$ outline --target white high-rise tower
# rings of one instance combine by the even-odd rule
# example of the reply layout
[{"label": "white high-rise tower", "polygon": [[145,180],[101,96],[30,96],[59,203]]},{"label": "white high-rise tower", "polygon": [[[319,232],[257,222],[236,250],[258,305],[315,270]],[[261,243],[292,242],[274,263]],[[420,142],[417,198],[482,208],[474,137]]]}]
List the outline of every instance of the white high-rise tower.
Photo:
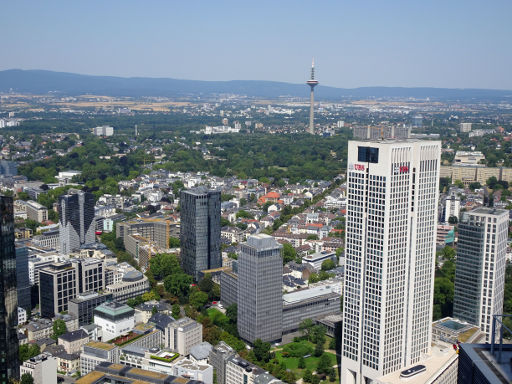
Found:
[{"label": "white high-rise tower", "polygon": [[345,272],[341,383],[368,384],[380,377],[417,363],[430,352],[433,287],[435,261],[439,174],[441,143],[437,141],[398,140],[381,140],[377,141],[350,141],[348,145],[348,193],[346,231],[346,268]]}]

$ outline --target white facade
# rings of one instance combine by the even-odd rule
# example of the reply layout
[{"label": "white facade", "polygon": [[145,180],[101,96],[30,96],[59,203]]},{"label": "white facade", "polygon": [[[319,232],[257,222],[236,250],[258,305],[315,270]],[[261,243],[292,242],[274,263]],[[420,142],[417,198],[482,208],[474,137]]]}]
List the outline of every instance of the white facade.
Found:
[{"label": "white facade", "polygon": [[472,123],[460,123],[460,132],[465,133],[470,132],[472,128]]},{"label": "white facade", "polygon": [[114,128],[111,126],[103,125],[105,126],[99,126],[92,129],[92,133],[97,136],[104,136],[108,137],[109,136],[113,136],[114,132]]},{"label": "white facade", "polygon": [[177,362],[173,367],[173,375],[185,377],[191,380],[201,381],[205,384],[213,384],[213,367],[208,364],[200,364],[189,359],[184,359]]},{"label": "white facade", "polygon": [[100,317],[96,312],[94,318],[94,324],[100,326],[102,330],[103,341],[107,342],[123,334],[127,333],[134,328],[135,323],[134,316],[131,316],[124,318],[116,320],[112,320],[105,318]]},{"label": "white facade", "polygon": [[416,363],[430,352],[432,307],[435,259],[439,172],[441,143],[437,141],[422,141],[412,140],[402,141],[387,140],[383,141],[350,141],[348,148],[348,197],[346,227],[346,262],[345,269],[341,383],[369,383],[382,376]]},{"label": "white facade", "polygon": [[20,307],[18,307],[18,325],[20,325],[26,323],[27,319],[27,314],[26,310]]},{"label": "white facade", "polygon": [[454,193],[453,193],[446,199],[445,204],[445,222],[448,222],[449,218],[453,216],[454,217],[459,218],[460,210],[460,198]]},{"label": "white facade", "polygon": [[53,357],[47,353],[43,353],[24,362],[20,367],[20,376],[26,373],[30,374],[34,380],[34,384],[52,384],[57,383],[57,359]]}]

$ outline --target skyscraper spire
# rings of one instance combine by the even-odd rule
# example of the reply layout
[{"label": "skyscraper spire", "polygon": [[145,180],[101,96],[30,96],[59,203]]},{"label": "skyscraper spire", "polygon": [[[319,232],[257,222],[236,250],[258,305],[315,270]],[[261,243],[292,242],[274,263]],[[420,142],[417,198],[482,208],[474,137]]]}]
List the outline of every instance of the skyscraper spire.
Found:
[{"label": "skyscraper spire", "polygon": [[310,80],[307,81],[307,83],[310,87],[311,88],[310,99],[310,118],[308,132],[312,134],[314,134],[314,87],[319,83],[316,79],[315,81],[314,70],[314,57],[312,60],[311,75]]}]

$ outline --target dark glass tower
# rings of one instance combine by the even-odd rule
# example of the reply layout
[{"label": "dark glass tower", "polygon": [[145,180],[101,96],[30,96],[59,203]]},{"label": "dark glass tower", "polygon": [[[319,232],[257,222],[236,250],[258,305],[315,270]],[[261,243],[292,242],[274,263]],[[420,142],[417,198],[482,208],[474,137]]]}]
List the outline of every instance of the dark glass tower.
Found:
[{"label": "dark glass tower", "polygon": [[19,374],[17,326],[17,304],[16,271],[16,256],[14,238],[14,229],[13,202],[11,197],[0,196],[0,384],[7,383],[9,378],[18,378]]},{"label": "dark glass tower", "polygon": [[81,245],[95,243],[95,222],[94,217],[95,213],[94,209],[95,203],[94,197],[91,193],[78,190],[70,189],[68,194],[60,196],[58,205],[60,229],[60,253],[67,255],[68,254],[79,249]]},{"label": "dark glass tower", "polygon": [[31,289],[29,277],[28,258],[28,250],[26,246],[19,246],[17,245],[15,250],[16,254],[16,264],[17,286],[17,296],[18,306],[26,310],[31,309]]},{"label": "dark glass tower", "polygon": [[209,190],[203,187],[197,188],[181,192],[180,201],[181,208],[180,213],[181,221],[180,225],[181,261],[182,267],[186,273],[192,275],[197,280],[200,278],[200,271],[222,267],[222,260],[220,248],[220,214],[221,196],[220,191]]}]

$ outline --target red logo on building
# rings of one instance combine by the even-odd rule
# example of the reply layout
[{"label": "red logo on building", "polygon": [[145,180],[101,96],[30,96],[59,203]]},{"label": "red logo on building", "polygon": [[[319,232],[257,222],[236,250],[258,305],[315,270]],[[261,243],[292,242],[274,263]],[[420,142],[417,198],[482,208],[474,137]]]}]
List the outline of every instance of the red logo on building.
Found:
[{"label": "red logo on building", "polygon": [[354,164],[354,169],[356,170],[363,171],[365,170],[365,166],[361,164]]},{"label": "red logo on building", "polygon": [[409,171],[409,167],[407,166],[400,166],[400,173],[408,173]]}]

